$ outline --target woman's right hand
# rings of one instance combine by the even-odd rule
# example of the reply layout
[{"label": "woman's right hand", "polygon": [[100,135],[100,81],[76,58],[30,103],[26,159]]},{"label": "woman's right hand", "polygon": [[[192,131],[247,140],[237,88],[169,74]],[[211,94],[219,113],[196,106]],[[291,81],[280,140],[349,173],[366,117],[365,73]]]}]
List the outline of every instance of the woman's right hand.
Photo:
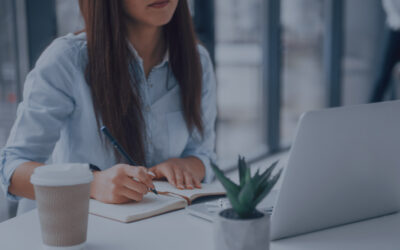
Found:
[{"label": "woman's right hand", "polygon": [[155,188],[152,182],[152,178],[149,176],[147,168],[141,167],[137,167],[125,164],[118,164],[108,169],[100,172],[94,172],[94,178],[91,184],[91,192],[90,190],[91,197],[105,203],[115,203],[113,204],[125,203],[131,201],[142,201],[143,195],[148,192],[149,188]]}]

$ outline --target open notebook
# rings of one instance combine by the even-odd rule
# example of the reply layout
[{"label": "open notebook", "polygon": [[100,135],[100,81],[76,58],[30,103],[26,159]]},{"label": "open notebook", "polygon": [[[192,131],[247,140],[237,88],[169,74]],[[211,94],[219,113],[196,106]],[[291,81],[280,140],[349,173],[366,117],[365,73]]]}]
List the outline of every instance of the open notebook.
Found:
[{"label": "open notebook", "polygon": [[143,219],[171,211],[184,208],[189,205],[194,200],[201,197],[220,195],[226,194],[223,188],[220,184],[202,184],[202,189],[184,190],[178,190],[167,182],[161,182],[157,181],[153,182],[159,195],[155,195],[154,193],[150,192],[144,196],[143,200],[139,202],[135,202],[124,204],[107,204],[91,199],[90,204],[89,213],[122,222],[130,222]]}]

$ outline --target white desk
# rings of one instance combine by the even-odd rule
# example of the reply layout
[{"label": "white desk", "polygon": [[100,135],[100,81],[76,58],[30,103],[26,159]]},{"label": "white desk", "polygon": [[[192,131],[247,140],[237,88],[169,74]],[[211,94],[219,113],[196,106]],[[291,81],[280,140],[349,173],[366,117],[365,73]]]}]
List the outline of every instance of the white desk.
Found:
[{"label": "white desk", "polygon": [[[213,250],[213,240],[212,223],[190,216],[183,209],[144,220],[127,224],[121,223],[95,216],[89,215],[87,250],[130,250],[135,249],[160,250]],[[400,214],[388,216],[335,228],[279,241],[271,243],[271,250],[391,250],[400,249]],[[28,213],[0,224],[0,250],[10,250],[41,249],[41,238],[37,210]],[[262,163],[256,164],[256,167],[267,166],[278,157],[273,157]],[[237,174],[233,173],[229,175],[233,179],[237,179]]]},{"label": "white desk", "polygon": [[[87,250],[113,250],[152,249],[196,250],[213,249],[212,224],[186,214],[185,210],[180,210],[148,219],[128,224],[120,223],[94,216],[89,216],[89,222]],[[355,250],[359,249],[366,250],[389,250],[400,249],[400,214],[388,216],[353,224],[275,242],[271,244],[271,250]],[[41,249],[40,229],[36,210],[0,224],[0,249],[8,250]]]}]

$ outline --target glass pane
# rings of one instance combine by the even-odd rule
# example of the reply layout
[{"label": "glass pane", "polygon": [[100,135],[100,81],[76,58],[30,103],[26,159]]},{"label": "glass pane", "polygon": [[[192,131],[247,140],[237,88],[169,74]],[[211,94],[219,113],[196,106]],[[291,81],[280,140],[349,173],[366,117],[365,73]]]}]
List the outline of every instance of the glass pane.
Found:
[{"label": "glass pane", "polygon": [[323,80],[323,65],[322,58],[323,35],[324,23],[323,14],[324,0],[282,0],[282,15],[281,20],[283,28],[282,38],[283,36],[283,59],[282,96],[283,100],[281,110],[281,142],[282,146],[289,146],[292,141],[298,121],[302,113],[311,110],[325,107],[325,88]]},{"label": "glass pane", "polygon": [[1,32],[0,39],[0,148],[5,145],[11,127],[15,118],[17,103],[18,79],[17,71],[16,46],[17,42],[15,39],[15,21],[13,3],[14,0],[4,0],[0,2],[0,28]]},{"label": "glass pane", "polygon": [[[382,10],[382,1],[368,0],[355,0],[351,1],[345,1],[345,46],[343,66],[343,104],[359,104],[368,102],[374,85],[377,72],[382,64],[381,54],[384,47],[383,39],[385,30],[385,16]],[[390,94],[389,90],[386,94]]]},{"label": "glass pane", "polygon": [[83,19],[80,13],[78,2],[78,0],[67,0],[69,1],[61,0],[56,0],[56,4],[57,26],[57,32],[58,36],[62,36],[67,34],[76,32],[83,29]]},{"label": "glass pane", "polygon": [[255,156],[267,151],[265,136],[266,126],[264,120],[263,95],[261,67],[262,59],[261,28],[262,21],[261,19],[262,1],[258,0],[222,0],[215,2],[216,50],[216,73],[218,84],[218,104],[219,118],[217,126],[217,153],[221,164],[235,162],[238,154],[250,157]]}]

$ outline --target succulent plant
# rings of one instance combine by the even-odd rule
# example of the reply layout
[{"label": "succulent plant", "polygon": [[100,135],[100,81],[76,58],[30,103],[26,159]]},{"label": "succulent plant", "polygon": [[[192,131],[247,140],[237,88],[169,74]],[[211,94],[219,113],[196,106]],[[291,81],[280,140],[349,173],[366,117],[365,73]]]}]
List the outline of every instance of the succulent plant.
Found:
[{"label": "succulent plant", "polygon": [[251,175],[251,171],[246,162],[244,157],[239,156],[238,162],[239,178],[240,183],[238,185],[225,176],[218,166],[212,163],[212,168],[215,173],[217,178],[225,188],[229,200],[232,206],[233,211],[236,213],[238,218],[245,219],[257,217],[256,214],[260,214],[256,209],[257,204],[261,202],[270,192],[280,177],[282,170],[279,171],[276,175],[272,176],[273,171],[277,165],[278,161],[275,162],[261,174],[260,174],[258,169],[253,177]]}]

